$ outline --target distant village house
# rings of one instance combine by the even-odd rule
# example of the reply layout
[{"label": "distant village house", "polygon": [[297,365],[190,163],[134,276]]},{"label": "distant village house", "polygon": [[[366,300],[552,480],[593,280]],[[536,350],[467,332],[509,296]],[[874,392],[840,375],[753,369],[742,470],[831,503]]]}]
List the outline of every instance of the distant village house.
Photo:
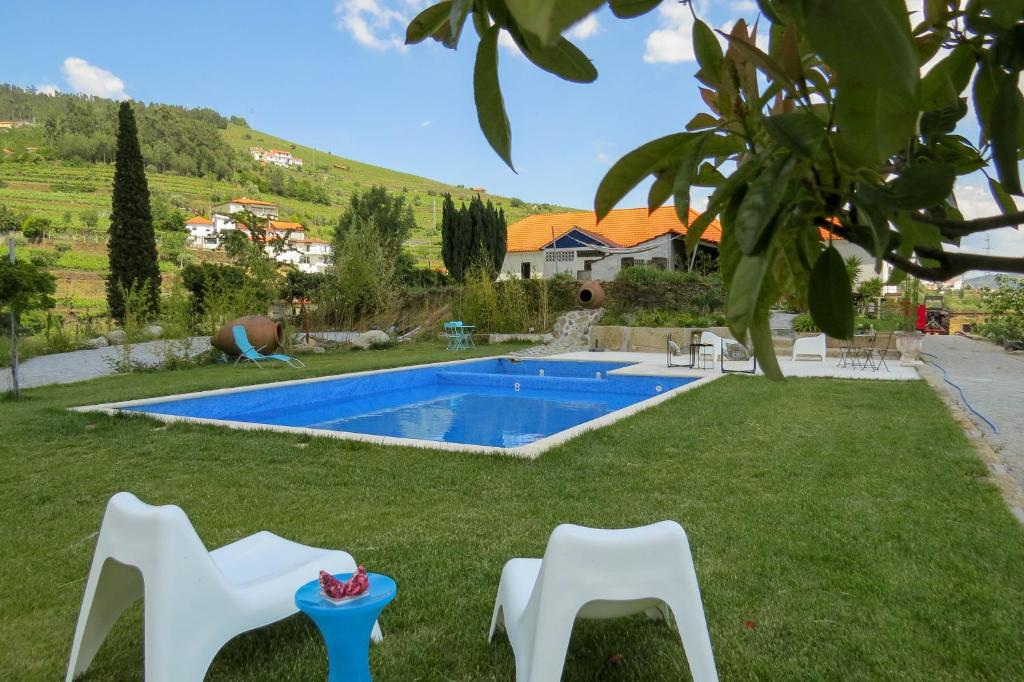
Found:
[{"label": "distant village house", "polygon": [[264,163],[269,163],[280,167],[289,168],[297,168],[301,167],[305,164],[302,159],[297,157],[293,157],[291,153],[287,151],[274,149],[266,150],[261,147],[249,147],[250,154],[254,160]]}]

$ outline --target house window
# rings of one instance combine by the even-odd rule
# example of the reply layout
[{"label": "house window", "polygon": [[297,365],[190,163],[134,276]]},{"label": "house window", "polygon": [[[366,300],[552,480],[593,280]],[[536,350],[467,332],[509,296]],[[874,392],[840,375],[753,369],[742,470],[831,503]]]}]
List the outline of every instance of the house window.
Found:
[{"label": "house window", "polygon": [[522,279],[531,279],[531,262],[522,262],[521,265],[521,275]]}]

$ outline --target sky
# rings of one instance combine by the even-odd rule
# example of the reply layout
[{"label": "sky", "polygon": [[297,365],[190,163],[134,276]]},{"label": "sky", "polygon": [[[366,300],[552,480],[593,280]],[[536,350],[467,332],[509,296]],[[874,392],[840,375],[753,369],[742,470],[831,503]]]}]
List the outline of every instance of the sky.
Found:
[{"label": "sky", "polygon": [[[499,57],[500,77],[512,129],[514,173],[490,149],[478,127],[473,101],[472,72],[477,36],[468,24],[457,52],[430,41],[407,48],[403,43],[406,24],[427,2],[423,0],[307,0],[300,2],[178,0],[168,3],[109,0],[101,3],[37,0],[31,3],[12,3],[4,9],[5,39],[0,42],[0,82],[107,97],[210,107],[222,113],[244,116],[253,128],[350,158],[451,183],[484,188],[496,194],[584,209],[590,208],[600,179],[617,158],[650,139],[678,131],[704,106],[697,94],[689,9],[669,0],[644,17],[619,21],[605,8],[570,29],[568,35],[594,62],[600,75],[594,84],[567,83],[529,64],[505,35]],[[754,0],[696,0],[698,15],[716,27],[728,28],[738,16],[753,22],[758,13]],[[972,218],[996,212],[982,175],[960,178],[956,193],[964,214]],[[965,243],[972,250],[1024,257],[1024,233],[1007,228]],[[646,183],[619,205],[644,206]],[[976,138],[977,128],[966,127],[965,133]],[[695,196],[695,207],[702,208],[704,198]]]}]

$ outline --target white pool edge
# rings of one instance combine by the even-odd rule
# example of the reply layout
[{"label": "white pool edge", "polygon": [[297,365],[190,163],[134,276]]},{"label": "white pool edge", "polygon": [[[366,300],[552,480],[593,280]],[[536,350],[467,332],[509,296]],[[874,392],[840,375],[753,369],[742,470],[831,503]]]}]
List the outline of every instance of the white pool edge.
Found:
[{"label": "white pool edge", "polygon": [[[720,374],[699,377],[671,376],[665,375],[665,379],[695,378],[691,382],[525,445],[507,448],[502,447],[375,435],[332,430],[213,419],[146,412],[124,411],[124,408],[144,406],[194,398],[240,393],[267,388],[274,388],[388,373],[412,369],[456,365],[490,359],[519,359],[507,356],[481,357],[356,372],[302,379],[263,383],[220,389],[67,408],[70,412],[144,417],[167,423],[187,423],[217,426],[249,431],[263,431],[339,439],[383,445],[472,453],[497,454],[534,460],[548,450],[589,431],[604,427],[675,397],[686,391],[702,386],[724,376]],[[560,362],[593,362],[596,360],[575,360],[561,359]],[[644,375],[653,378],[658,375]]]}]

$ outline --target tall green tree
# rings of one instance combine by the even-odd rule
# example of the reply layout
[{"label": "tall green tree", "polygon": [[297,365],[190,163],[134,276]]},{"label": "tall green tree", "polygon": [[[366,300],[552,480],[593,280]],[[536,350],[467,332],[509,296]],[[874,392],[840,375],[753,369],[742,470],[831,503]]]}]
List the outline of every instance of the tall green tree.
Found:
[{"label": "tall green tree", "polygon": [[469,267],[478,260],[493,273],[497,273],[500,269],[506,253],[507,243],[507,225],[503,210],[494,206],[489,200],[485,205],[479,195],[474,196],[469,205],[463,204],[457,209],[450,195],[446,193],[442,207],[442,257],[451,276],[457,281],[463,281]]},{"label": "tall green tree", "polygon": [[[600,220],[642,181],[652,177],[647,204],[652,211],[672,197],[691,249],[716,217],[722,228],[720,266],[728,292],[727,319],[735,338],[751,339],[767,374],[779,377],[768,319],[770,306],[782,296],[809,308],[817,326],[834,337],[848,338],[853,332],[852,284],[831,236],[839,236],[897,268],[894,283],[906,276],[940,282],[973,269],[1024,273],[1024,258],[976,253],[958,247],[964,237],[1024,222],[1013,196],[1023,196],[1019,164],[1024,146],[1024,96],[1019,83],[1024,64],[1024,1],[1015,0],[757,0],[758,17],[752,24],[738,18],[726,34],[699,20],[693,0],[681,0],[693,15],[692,43],[698,67],[696,89],[707,106],[680,131],[645,143],[615,163],[597,188],[594,210]],[[618,18],[629,19],[656,9],[662,0],[546,0],[512,1],[472,0],[434,4],[411,20],[405,42],[418,43],[430,37],[455,50],[468,17],[480,37],[473,76],[475,100],[481,131],[496,153],[511,167],[511,130],[499,85],[498,36],[504,30],[533,64],[567,81],[590,82],[598,76],[590,60],[561,33],[606,3]],[[952,190],[957,176],[982,171],[1000,212],[982,218],[964,219]],[[688,210],[692,186],[712,188],[706,212],[691,223]],[[970,96],[981,137],[970,140],[959,125],[968,114]]]},{"label": "tall green tree", "polygon": [[121,321],[125,314],[125,291],[140,290],[148,314],[158,313],[159,301],[160,275],[156,242],[150,204],[150,197],[133,110],[129,102],[121,102],[118,115],[116,162],[112,194],[112,208],[110,220],[108,247],[110,270],[106,284],[108,306],[113,317]]},{"label": "tall green tree", "polygon": [[356,192],[350,197],[349,206],[341,215],[335,228],[332,244],[334,253],[339,254],[344,250],[349,232],[357,226],[372,225],[377,232],[385,257],[397,263],[403,245],[417,225],[410,205],[406,204],[404,195],[390,193],[382,186],[374,186],[364,192]]}]

